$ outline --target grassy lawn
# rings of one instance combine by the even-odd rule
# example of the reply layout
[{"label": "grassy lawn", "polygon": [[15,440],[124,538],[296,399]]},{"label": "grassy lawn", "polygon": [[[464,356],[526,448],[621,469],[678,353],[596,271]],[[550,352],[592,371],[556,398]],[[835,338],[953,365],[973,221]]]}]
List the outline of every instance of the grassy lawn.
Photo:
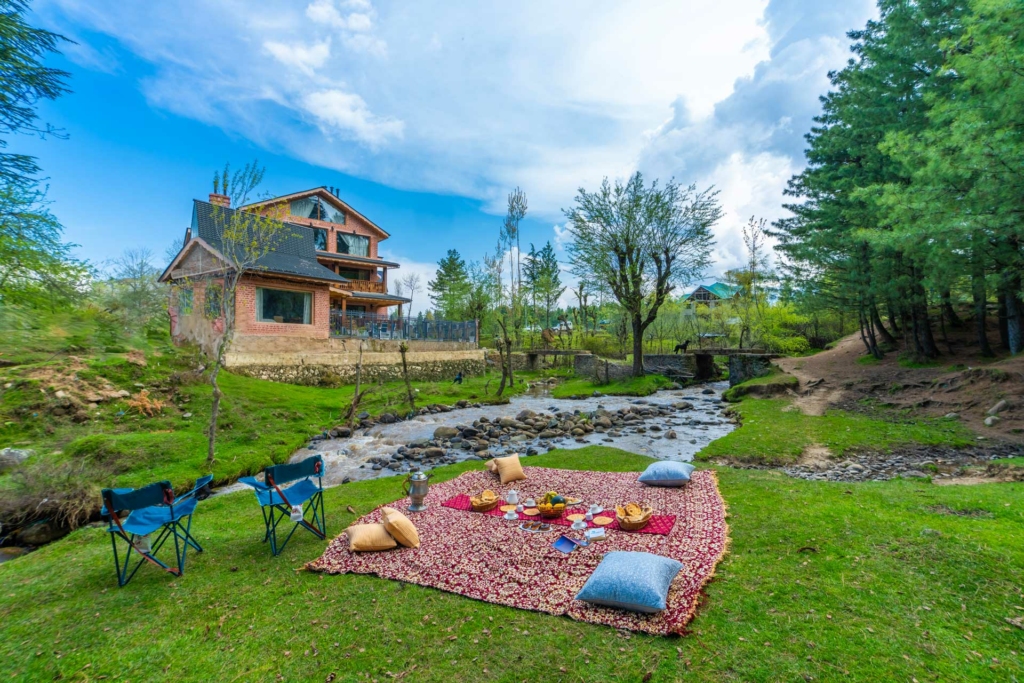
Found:
[{"label": "grassy lawn", "polygon": [[930,445],[967,446],[975,443],[975,437],[956,420],[935,419],[893,420],[836,410],[829,411],[823,416],[807,416],[794,409],[786,399],[757,399],[748,397],[732,408],[741,416],[742,427],[708,445],[697,456],[704,460],[727,458],[742,462],[773,464],[784,464],[796,461],[805,447],[816,444],[828,447],[836,457],[849,450],[861,448],[884,449],[904,444],[917,443]]},{"label": "grassy lawn", "polygon": [[[176,580],[145,566],[130,586],[118,590],[112,574],[109,540],[101,529],[86,528],[31,555],[0,565],[0,653],[11,680],[126,681],[328,681],[414,680],[419,681],[714,681],[785,680],[934,681],[1014,680],[1022,675],[1021,632],[1003,620],[1024,615],[1024,497],[1018,484],[946,488],[907,480],[853,485],[794,480],[772,471],[743,471],[719,469],[722,492],[730,506],[731,547],[687,636],[666,638],[623,633],[562,618],[492,605],[429,589],[365,576],[326,576],[294,571],[326,547],[307,533],[295,538],[282,556],[272,560],[262,538],[261,516],[250,493],[233,494],[201,502],[193,526],[208,552],[190,557],[185,577]],[[346,505],[362,513],[400,496],[397,478],[349,484],[327,492],[328,530],[333,536],[354,519]],[[530,464],[598,470],[640,470],[648,459],[613,449],[594,447],[530,458]],[[439,481],[481,464],[465,463],[436,470]]]},{"label": "grassy lawn", "polygon": [[727,401],[738,401],[742,397],[749,394],[757,394],[782,393],[788,388],[796,389],[799,383],[796,377],[782,371],[772,364],[768,374],[748,380],[727,389],[723,394],[723,399]]},{"label": "grassy lawn", "polygon": [[552,391],[552,395],[557,398],[570,398],[576,396],[590,396],[595,390],[607,395],[647,396],[671,384],[671,380],[661,375],[652,375],[635,378],[613,381],[609,383],[596,383],[590,379],[578,378],[568,380],[555,386]]}]

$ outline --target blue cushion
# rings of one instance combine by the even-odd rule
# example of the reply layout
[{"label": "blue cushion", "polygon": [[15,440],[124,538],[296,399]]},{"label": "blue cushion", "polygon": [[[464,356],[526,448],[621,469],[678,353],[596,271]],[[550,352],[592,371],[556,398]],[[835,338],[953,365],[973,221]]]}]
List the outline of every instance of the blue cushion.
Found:
[{"label": "blue cushion", "polygon": [[659,461],[648,466],[638,479],[639,482],[652,486],[680,487],[689,481],[691,475],[695,468],[692,464],[674,461]]},{"label": "blue cushion", "polygon": [[623,551],[614,551],[606,554],[575,599],[599,605],[646,613],[654,613],[665,609],[668,591],[672,581],[683,565],[678,561],[650,553]]}]

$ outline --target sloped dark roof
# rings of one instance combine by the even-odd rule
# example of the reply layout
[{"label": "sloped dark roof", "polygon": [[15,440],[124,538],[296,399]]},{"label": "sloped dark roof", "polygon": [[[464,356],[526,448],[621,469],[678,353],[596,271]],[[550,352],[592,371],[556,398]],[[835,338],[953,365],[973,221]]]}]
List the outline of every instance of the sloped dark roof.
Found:
[{"label": "sloped dark roof", "polygon": [[364,257],[355,255],[317,250],[316,256],[341,261],[349,261],[364,264],[395,268],[399,268],[400,264],[377,258]]},{"label": "sloped dark roof", "polygon": [[[257,261],[253,270],[268,273],[294,276],[330,282],[347,282],[348,280],[317,262],[312,229],[299,225],[285,222],[281,237],[275,248]],[[256,220],[250,214],[223,207],[215,207],[210,203],[194,199],[192,235],[199,237],[218,250],[224,251],[222,236],[226,225],[237,216],[243,220]]]}]

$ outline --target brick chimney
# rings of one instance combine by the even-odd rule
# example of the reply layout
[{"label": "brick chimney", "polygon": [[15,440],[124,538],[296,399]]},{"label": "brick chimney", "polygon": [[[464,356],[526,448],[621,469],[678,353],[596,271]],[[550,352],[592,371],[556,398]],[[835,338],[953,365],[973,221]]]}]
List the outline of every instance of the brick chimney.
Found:
[{"label": "brick chimney", "polygon": [[209,203],[214,205],[223,207],[230,208],[230,197],[226,195],[221,194],[211,193],[209,196]]}]

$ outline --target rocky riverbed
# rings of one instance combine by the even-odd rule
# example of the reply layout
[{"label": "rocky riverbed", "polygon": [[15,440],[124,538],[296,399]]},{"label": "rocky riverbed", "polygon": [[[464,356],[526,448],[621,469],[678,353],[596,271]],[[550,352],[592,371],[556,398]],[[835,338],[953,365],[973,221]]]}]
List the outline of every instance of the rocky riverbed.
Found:
[{"label": "rocky riverbed", "polygon": [[526,457],[557,448],[575,448],[591,445],[608,445],[658,458],[689,461],[704,446],[735,428],[734,419],[725,414],[727,407],[720,399],[726,383],[659,392],[646,398],[603,396],[599,394],[582,399],[554,399],[542,391],[529,395],[513,397],[507,405],[483,406],[461,402],[455,406],[429,406],[420,409],[415,417],[404,420],[393,414],[384,414],[375,420],[364,413],[354,431],[342,425],[315,437],[292,457],[293,462],[320,452],[327,464],[325,482],[331,484],[405,473],[416,467],[425,469],[470,459],[483,460],[516,452]]},{"label": "rocky riverbed", "polygon": [[[911,478],[931,477],[935,480],[953,479],[964,475],[968,468],[990,468],[993,460],[1003,458],[1024,456],[1024,449],[1011,443],[990,446],[959,449],[935,446],[917,446],[898,448],[888,453],[866,453],[851,455],[840,460],[821,461],[810,464],[800,464],[780,469],[791,476],[812,481],[842,481],[846,482],[885,481],[896,477]],[[997,476],[993,469],[992,476]]]}]

